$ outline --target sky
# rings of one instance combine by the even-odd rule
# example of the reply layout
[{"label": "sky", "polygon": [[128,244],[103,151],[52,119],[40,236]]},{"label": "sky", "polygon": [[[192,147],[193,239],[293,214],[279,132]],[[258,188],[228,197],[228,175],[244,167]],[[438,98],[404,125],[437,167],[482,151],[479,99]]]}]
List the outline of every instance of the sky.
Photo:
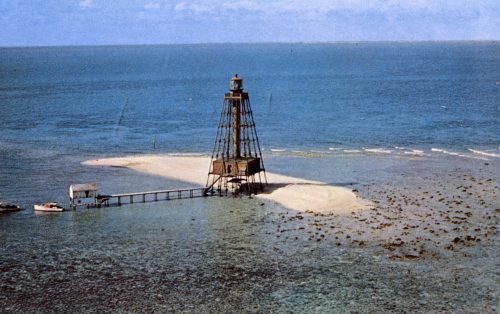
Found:
[{"label": "sky", "polygon": [[342,41],[410,41],[435,40],[500,40],[500,6],[497,0],[293,0],[72,0],[0,0],[0,46],[116,45],[125,44],[215,43],[239,42],[319,42]]}]

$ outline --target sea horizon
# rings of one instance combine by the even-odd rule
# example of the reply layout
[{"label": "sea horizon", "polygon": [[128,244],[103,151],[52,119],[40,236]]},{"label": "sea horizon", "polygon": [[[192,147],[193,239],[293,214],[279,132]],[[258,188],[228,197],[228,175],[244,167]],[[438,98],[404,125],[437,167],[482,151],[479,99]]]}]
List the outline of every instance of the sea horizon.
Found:
[{"label": "sea horizon", "polygon": [[289,45],[299,44],[310,45],[333,44],[359,44],[382,43],[398,43],[402,44],[407,43],[477,43],[500,43],[500,39],[461,39],[421,40],[358,40],[306,41],[252,41],[248,42],[244,41],[238,42],[226,42],[222,41],[218,42],[182,42],[178,43],[174,42],[168,43],[110,43],[88,44],[66,44],[44,45],[30,45],[26,46],[22,45],[4,46],[0,46],[0,49],[19,48],[65,48],[88,47],[108,47],[159,46],[193,46],[216,45],[273,45],[278,44]]}]

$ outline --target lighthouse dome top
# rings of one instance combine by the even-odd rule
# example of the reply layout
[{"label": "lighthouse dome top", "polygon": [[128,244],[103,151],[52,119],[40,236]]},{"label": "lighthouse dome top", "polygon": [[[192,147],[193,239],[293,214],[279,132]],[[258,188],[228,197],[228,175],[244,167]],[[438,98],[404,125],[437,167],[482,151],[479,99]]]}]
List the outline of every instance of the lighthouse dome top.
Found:
[{"label": "lighthouse dome top", "polygon": [[238,77],[238,74],[235,74],[235,76],[231,78],[230,83],[230,91],[235,92],[241,92],[243,88],[242,87],[242,78]]}]

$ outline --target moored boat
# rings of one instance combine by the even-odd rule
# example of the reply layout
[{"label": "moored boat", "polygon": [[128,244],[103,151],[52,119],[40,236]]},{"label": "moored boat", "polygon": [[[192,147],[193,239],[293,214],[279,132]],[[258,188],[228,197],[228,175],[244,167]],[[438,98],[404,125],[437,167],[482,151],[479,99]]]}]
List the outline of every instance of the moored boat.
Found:
[{"label": "moored boat", "polygon": [[1,203],[0,201],[0,213],[3,213],[14,212],[22,210],[22,208],[18,205],[6,203]]},{"label": "moored boat", "polygon": [[36,211],[55,212],[60,212],[64,211],[64,208],[57,203],[55,202],[50,202],[42,205],[36,204],[34,206],[34,210]]}]

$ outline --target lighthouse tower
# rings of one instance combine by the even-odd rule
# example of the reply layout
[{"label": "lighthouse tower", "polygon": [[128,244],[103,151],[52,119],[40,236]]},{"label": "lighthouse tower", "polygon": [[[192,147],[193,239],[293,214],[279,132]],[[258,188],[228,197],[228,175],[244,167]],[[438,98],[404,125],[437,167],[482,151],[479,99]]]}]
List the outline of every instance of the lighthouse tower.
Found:
[{"label": "lighthouse tower", "polygon": [[230,91],[225,94],[212,155],[206,186],[205,193],[213,193],[217,191],[220,193],[230,190],[234,192],[245,191],[250,194],[263,189],[263,183],[267,184],[264,165],[249,98],[248,93],[243,92],[243,80],[236,74],[230,81]]}]

